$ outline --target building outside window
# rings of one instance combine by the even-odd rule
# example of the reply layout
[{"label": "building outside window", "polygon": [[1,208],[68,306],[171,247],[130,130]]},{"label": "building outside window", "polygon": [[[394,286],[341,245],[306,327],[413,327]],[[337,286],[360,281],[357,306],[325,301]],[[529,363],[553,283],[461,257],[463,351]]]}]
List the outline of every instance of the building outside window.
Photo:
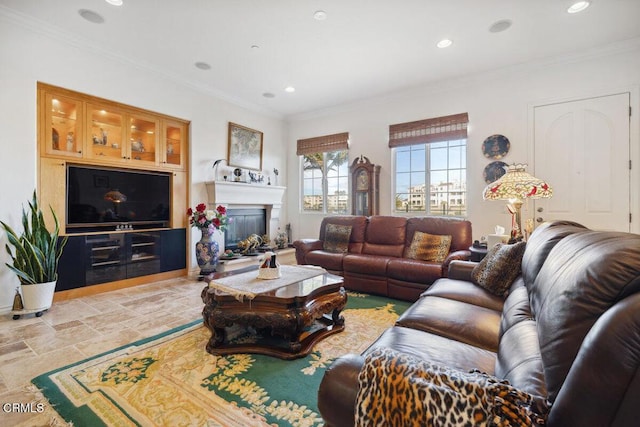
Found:
[{"label": "building outside window", "polygon": [[348,155],[348,132],[301,140],[298,140],[297,153],[300,157],[302,182],[301,212],[312,212],[326,214],[349,214],[349,178]]},{"label": "building outside window", "polygon": [[394,186],[394,213],[420,213],[434,215],[467,216],[466,193],[466,144],[468,116],[464,114],[424,120],[390,126],[390,136],[389,145],[392,149],[395,169]]}]

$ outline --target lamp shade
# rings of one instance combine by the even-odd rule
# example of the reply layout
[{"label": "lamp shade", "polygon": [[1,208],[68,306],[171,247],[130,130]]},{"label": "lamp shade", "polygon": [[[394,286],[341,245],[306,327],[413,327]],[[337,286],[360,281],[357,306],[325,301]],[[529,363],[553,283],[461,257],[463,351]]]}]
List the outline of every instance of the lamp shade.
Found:
[{"label": "lamp shade", "polygon": [[529,198],[547,198],[551,197],[553,193],[551,188],[548,183],[531,175],[525,171],[527,164],[514,164],[509,166],[505,174],[496,181],[486,186],[483,192],[483,198],[486,200],[523,200]]}]

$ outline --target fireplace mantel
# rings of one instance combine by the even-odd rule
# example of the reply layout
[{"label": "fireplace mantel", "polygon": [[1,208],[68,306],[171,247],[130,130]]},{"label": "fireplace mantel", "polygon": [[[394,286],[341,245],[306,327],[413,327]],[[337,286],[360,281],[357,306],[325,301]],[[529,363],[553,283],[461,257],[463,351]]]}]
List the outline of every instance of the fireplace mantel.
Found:
[{"label": "fireplace mantel", "polygon": [[205,183],[207,190],[209,203],[217,205],[226,205],[234,207],[238,206],[255,205],[276,205],[281,206],[283,197],[286,187],[278,186],[260,185],[222,181],[212,181]]},{"label": "fireplace mantel", "polygon": [[222,181],[211,181],[205,183],[208,197],[208,209],[215,209],[216,206],[221,205],[229,209],[247,208],[260,207],[266,209],[267,221],[267,234],[273,239],[279,226],[282,201],[286,187],[278,186],[260,185]]}]

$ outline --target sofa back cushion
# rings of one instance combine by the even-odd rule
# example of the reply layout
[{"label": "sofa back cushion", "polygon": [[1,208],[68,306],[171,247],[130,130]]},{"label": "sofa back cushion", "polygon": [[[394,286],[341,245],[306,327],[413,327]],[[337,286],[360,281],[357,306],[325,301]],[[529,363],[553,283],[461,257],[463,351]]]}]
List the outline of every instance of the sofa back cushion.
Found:
[{"label": "sofa back cushion", "polygon": [[568,221],[556,221],[545,223],[536,228],[534,232],[527,241],[527,245],[522,260],[522,275],[526,284],[532,284],[536,278],[549,253],[559,241],[569,235],[577,232],[587,230],[584,226],[574,222]]},{"label": "sofa back cushion", "polygon": [[402,257],[405,245],[406,229],[407,219],[403,217],[389,216],[371,216],[368,220],[366,231],[365,241],[362,252],[363,254],[387,256],[398,257]]},{"label": "sofa back cushion", "polygon": [[326,238],[327,228],[327,224],[331,224],[345,226],[351,226],[351,230],[348,248],[348,252],[355,253],[359,253],[361,252],[365,236],[365,231],[367,223],[367,217],[363,216],[357,216],[347,215],[345,216],[330,216],[323,218],[320,228],[319,235],[319,240],[324,242]]},{"label": "sofa back cushion", "polygon": [[549,398],[552,403],[561,388],[586,335],[599,317],[618,301],[640,290],[640,235],[625,233],[586,230],[569,235],[558,242],[550,252],[533,283],[526,283],[529,293],[532,315],[536,319],[538,336]]},{"label": "sofa back cushion", "polygon": [[434,235],[447,235],[451,236],[450,252],[462,250],[467,250],[472,243],[472,229],[471,222],[461,218],[438,216],[426,216],[424,217],[415,217],[407,219],[405,246],[408,249],[412,243],[414,232],[417,231]]}]

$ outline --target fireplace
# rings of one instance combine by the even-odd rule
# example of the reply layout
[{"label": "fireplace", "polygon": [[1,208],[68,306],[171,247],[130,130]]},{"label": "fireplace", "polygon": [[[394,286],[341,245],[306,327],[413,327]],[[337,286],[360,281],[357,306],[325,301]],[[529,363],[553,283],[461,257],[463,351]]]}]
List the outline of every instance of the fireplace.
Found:
[{"label": "fireplace", "polygon": [[238,242],[252,234],[256,234],[260,236],[266,234],[266,209],[227,209],[227,215],[231,220],[225,234],[225,249],[235,250],[238,246]]},{"label": "fireplace", "polygon": [[[264,215],[263,219],[258,219],[258,214],[249,213],[242,221],[249,224],[258,224],[250,226],[260,231],[254,233],[260,235],[267,234],[273,240],[277,232],[280,225],[280,213],[282,206],[282,201],[286,187],[250,184],[222,181],[205,182],[208,195],[208,209],[214,209],[218,205],[225,206],[228,211],[248,212],[260,210]],[[225,249],[233,249],[239,240],[245,239],[251,232],[244,230],[233,230],[229,229],[224,235]],[[227,238],[227,234],[233,233],[233,237]],[[259,224],[263,224],[264,228],[259,228]],[[227,248],[227,244],[233,246]]]}]

